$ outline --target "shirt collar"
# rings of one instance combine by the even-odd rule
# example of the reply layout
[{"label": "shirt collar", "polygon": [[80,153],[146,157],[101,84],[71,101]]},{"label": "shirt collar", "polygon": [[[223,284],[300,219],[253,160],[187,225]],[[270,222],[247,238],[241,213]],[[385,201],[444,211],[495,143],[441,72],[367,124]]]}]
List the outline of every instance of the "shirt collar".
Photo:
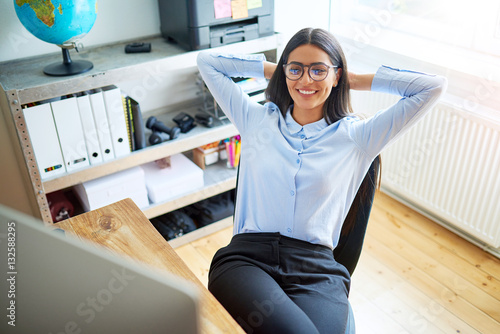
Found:
[{"label": "shirt collar", "polygon": [[306,138],[312,137],[328,126],[328,125],[324,118],[312,123],[307,124],[303,126],[296,122],[293,118],[291,114],[291,110],[293,109],[293,105],[288,108],[286,113],[285,120],[287,126],[291,134],[296,134],[303,129],[305,134]]}]

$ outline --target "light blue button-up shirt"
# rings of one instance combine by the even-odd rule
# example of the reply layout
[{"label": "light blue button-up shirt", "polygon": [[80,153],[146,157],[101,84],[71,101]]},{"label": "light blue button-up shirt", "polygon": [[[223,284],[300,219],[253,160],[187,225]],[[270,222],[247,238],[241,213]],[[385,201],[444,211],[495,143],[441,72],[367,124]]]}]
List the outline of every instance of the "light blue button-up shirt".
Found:
[{"label": "light blue button-up shirt", "polygon": [[330,125],[323,119],[303,126],[295,121],[288,109],[285,118],[274,103],[269,102],[263,105],[252,101],[230,77],[263,77],[263,55],[221,55],[204,51],[198,55],[198,68],[208,87],[222,109],[239,131],[242,138],[237,204],[234,222],[234,234],[253,232],[278,232],[283,235],[334,248],[338,242],[342,225],[358,189],[371,163],[384,147],[423,116],[438,99],[445,89],[446,78],[384,67],[379,68],[373,80],[372,90],[403,96],[401,100],[386,110],[381,110],[371,118],[362,120],[354,116],[346,117]]}]

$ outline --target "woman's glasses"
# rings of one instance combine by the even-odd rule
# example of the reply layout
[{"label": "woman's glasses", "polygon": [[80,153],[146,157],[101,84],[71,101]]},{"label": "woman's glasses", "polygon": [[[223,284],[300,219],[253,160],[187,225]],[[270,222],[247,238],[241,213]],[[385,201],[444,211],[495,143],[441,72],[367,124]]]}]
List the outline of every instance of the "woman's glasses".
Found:
[{"label": "woman's glasses", "polygon": [[300,79],[303,75],[305,71],[304,68],[308,67],[308,74],[312,80],[317,81],[321,81],[325,79],[328,75],[331,68],[338,68],[338,66],[333,66],[322,63],[314,63],[310,65],[304,65],[298,62],[292,62],[283,65],[285,75],[289,80],[296,81]]}]

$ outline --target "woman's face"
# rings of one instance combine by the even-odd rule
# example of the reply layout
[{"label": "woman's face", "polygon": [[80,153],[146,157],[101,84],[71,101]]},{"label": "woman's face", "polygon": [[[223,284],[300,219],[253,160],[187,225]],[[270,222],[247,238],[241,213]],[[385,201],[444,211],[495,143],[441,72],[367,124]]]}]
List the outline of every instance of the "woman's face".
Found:
[{"label": "woman's face", "polygon": [[[341,72],[340,68],[336,73],[334,68],[330,68],[327,77],[321,81],[315,81],[311,79],[308,73],[310,67],[306,67],[302,76],[299,80],[293,81],[287,78],[286,80],[289,93],[294,103],[294,116],[298,113],[307,113],[309,117],[319,120],[323,117],[323,106],[333,87],[336,86]],[[310,44],[306,44],[298,47],[289,54],[288,63],[297,62],[305,65],[309,65],[313,63],[323,63],[329,65],[333,65],[327,53],[320,48]]]}]

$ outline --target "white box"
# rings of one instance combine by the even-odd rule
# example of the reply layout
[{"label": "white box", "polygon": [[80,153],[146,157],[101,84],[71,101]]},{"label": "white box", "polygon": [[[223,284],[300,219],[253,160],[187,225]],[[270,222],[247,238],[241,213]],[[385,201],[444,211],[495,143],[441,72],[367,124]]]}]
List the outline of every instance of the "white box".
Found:
[{"label": "white box", "polygon": [[76,193],[80,200],[85,211],[93,210],[113,203],[126,198],[131,198],[139,208],[143,208],[149,205],[147,189],[145,185],[144,170],[139,166],[79,184],[74,187]]},{"label": "white box", "polygon": [[149,198],[152,203],[156,203],[170,200],[184,194],[191,192],[204,186],[203,170],[182,154],[171,155],[171,167],[161,169],[155,162],[148,163],[141,166],[145,173],[146,185],[148,192]]}]

